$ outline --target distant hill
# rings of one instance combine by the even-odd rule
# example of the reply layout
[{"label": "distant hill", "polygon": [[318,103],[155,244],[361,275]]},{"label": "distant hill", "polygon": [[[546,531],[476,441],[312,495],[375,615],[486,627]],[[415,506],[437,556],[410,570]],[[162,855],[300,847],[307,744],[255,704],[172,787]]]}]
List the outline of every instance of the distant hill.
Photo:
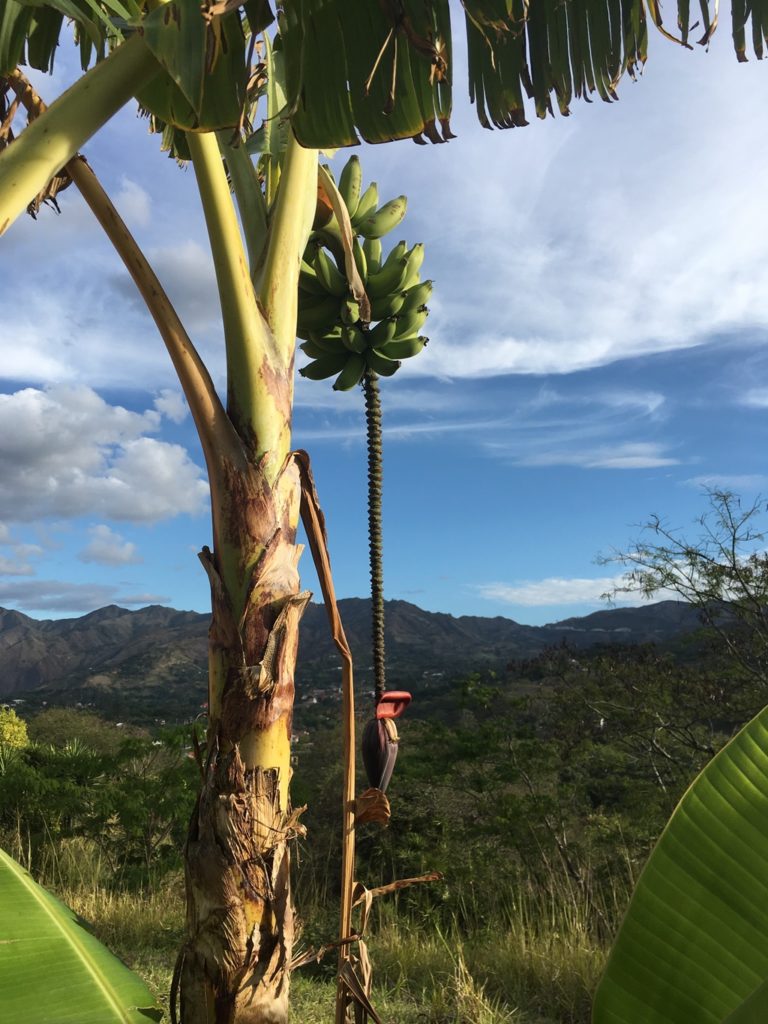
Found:
[{"label": "distant hill", "polygon": [[[126,699],[159,708],[165,698],[193,709],[205,699],[208,615],[154,605],[132,612],[112,605],[75,619],[36,620],[17,611],[0,609],[0,699],[40,699],[48,695],[70,693],[73,700],[98,696],[118,709]],[[511,660],[526,658],[562,641],[581,649],[600,643],[667,643],[699,626],[697,613],[690,605],[668,601],[642,607],[610,609],[540,627],[526,626],[504,617],[460,616],[428,612],[404,601],[391,601],[386,604],[389,678],[401,683],[433,673],[448,676],[475,668],[501,668]],[[324,607],[310,604],[302,621],[298,681],[319,689],[338,686],[340,661],[329,637]],[[356,663],[356,676],[362,687],[370,681],[370,601],[363,599],[345,599],[338,603]]]}]

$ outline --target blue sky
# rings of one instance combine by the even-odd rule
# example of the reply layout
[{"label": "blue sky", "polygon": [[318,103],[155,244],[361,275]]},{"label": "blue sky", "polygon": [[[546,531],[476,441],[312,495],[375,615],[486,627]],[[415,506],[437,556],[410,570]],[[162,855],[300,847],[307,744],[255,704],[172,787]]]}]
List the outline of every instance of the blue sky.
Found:
[{"label": "blue sky", "polygon": [[[761,184],[768,161],[768,138],[763,130],[766,69],[756,62],[738,66],[723,28],[709,52],[685,52],[653,35],[649,63],[640,83],[623,82],[619,104],[574,103],[572,115],[504,133],[482,130],[466,100],[461,67],[455,72],[456,140],[438,148],[410,144],[358,148],[366,180],[377,179],[383,199],[405,192],[411,205],[398,237],[426,243],[425,275],[435,279],[427,351],[382,385],[385,414],[385,582],[387,595],[453,614],[503,615],[534,624],[600,608],[614,569],[595,564],[596,555],[627,547],[651,513],[686,527],[705,509],[704,486],[730,487],[748,499],[767,492],[768,390],[768,202]],[[127,277],[74,188],[61,195],[62,214],[18,221],[0,243],[0,604],[42,617],[76,615],[113,601],[131,608],[154,602],[206,611],[209,588],[195,553],[211,539],[201,453],[166,354]],[[125,109],[84,150],[151,260],[221,387],[224,365],[215,287],[193,176],[166,158],[133,110]],[[298,381],[294,442],[310,451],[328,523],[338,594],[362,597],[367,591],[364,436],[360,393],[333,393],[329,382]],[[52,79],[35,77],[44,98],[51,101],[73,70],[65,52]],[[301,562],[306,586],[318,591],[307,554]]]}]

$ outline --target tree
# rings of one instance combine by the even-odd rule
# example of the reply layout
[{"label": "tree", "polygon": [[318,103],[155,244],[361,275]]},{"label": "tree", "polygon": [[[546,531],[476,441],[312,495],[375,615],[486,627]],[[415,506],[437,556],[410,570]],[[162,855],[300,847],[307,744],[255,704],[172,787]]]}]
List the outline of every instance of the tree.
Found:
[{"label": "tree", "polygon": [[0,708],[0,746],[21,749],[27,746],[29,741],[26,722],[18,717],[14,709],[8,708]]},{"label": "tree", "polygon": [[639,593],[648,598],[666,594],[674,595],[695,606],[707,631],[744,671],[764,685],[768,682],[768,556],[764,548],[766,533],[760,522],[766,511],[765,502],[759,499],[745,506],[738,496],[729,491],[709,490],[709,509],[697,519],[698,536],[692,538],[669,526],[658,516],[652,516],[629,551],[613,553],[600,561],[617,563],[627,570],[615,593]]},{"label": "tree", "polygon": [[[200,435],[211,487],[214,546],[200,555],[211,582],[213,615],[210,636],[210,718],[202,789],[191,825],[187,850],[188,935],[178,964],[183,1022],[281,1023],[286,1018],[293,929],[286,844],[299,827],[288,806],[289,746],[298,624],[309,595],[299,592],[297,529],[301,484],[290,433],[298,273],[315,206],[317,157],[313,148],[404,138],[441,143],[451,137],[451,22],[449,1],[286,0],[280,12],[280,60],[285,72],[285,116],[292,125],[284,157],[279,162],[269,140],[275,126],[267,120],[259,141],[266,155],[262,183],[240,142],[262,93],[277,99],[276,79],[250,67],[256,38],[273,20],[267,0],[176,0],[170,3],[133,0],[7,0],[0,10],[0,73],[6,81],[1,134],[9,144],[0,156],[0,234],[29,205],[51,201],[70,180],[76,183],[127,265],[168,348]],[[643,0],[574,0],[568,4],[465,1],[471,95],[483,125],[505,127],[525,125],[525,91],[542,118],[556,106],[566,115],[573,96],[610,101],[625,70],[632,75],[647,57],[647,18]],[[170,150],[194,165],[217,271],[226,342],[228,387],[225,405],[154,274],[78,151],[99,126],[136,95]],[[95,65],[46,112],[16,69],[22,62],[49,71],[64,15],[76,23],[84,70],[95,56]],[[746,9],[734,7],[734,42],[740,60],[745,54]],[[12,142],[12,119],[20,103],[39,116]],[[680,0],[680,43],[689,48],[690,6]],[[763,13],[752,5],[755,50],[762,55]],[[717,22],[702,5],[702,43],[708,43]],[[659,4],[648,0],[648,15],[665,36]],[[244,228],[245,248],[230,195],[231,180]]]}]

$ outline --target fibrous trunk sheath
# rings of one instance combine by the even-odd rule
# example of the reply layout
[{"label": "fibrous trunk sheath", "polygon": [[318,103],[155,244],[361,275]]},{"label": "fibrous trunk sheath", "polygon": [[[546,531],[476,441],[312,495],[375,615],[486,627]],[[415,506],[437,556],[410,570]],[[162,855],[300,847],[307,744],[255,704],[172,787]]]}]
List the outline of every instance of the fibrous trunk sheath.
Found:
[{"label": "fibrous trunk sheath", "polygon": [[261,466],[233,469],[221,518],[230,550],[239,550],[243,600],[236,606],[223,582],[217,553],[205,550],[201,556],[211,581],[213,616],[209,639],[210,671],[210,722],[202,789],[191,823],[186,851],[187,935],[180,959],[181,1018],[184,1024],[285,1024],[288,1014],[289,967],[292,954],[293,918],[290,890],[288,841],[300,830],[287,805],[294,676],[300,618],[310,594],[298,594],[296,530],[300,494],[298,473],[290,461],[275,479],[265,477],[263,460]]}]

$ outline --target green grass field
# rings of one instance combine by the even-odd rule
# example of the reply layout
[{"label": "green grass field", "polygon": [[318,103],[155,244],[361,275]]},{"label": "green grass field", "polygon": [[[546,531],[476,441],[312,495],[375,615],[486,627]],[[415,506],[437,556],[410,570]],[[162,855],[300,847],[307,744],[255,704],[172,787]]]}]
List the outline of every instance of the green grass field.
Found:
[{"label": "green grass field", "polygon": [[[397,916],[392,904],[378,907],[367,943],[374,967],[373,1004],[387,1024],[588,1024],[590,999],[605,956],[605,945],[590,937],[577,895],[567,886],[560,884],[547,894],[525,889],[501,899],[498,919],[459,937],[455,928],[443,932],[426,921],[417,922]],[[182,879],[175,876],[155,891],[141,894],[111,891],[96,885],[59,888],[59,896],[90,923],[97,936],[144,978],[166,1007],[170,980],[183,929]],[[327,1024],[332,1020],[334,1003],[333,953],[325,963],[296,971],[292,983],[292,1018],[305,1024]]]}]

